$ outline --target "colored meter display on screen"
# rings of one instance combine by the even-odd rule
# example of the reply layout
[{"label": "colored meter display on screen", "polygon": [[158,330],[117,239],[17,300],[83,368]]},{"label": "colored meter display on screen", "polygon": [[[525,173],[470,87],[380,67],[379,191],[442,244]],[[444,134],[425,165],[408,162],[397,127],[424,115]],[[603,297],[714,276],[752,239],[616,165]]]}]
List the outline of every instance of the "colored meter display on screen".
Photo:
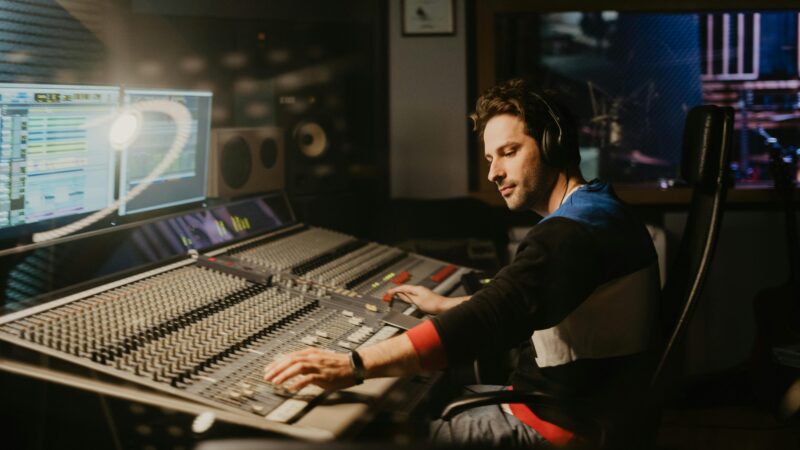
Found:
[{"label": "colored meter display on screen", "polygon": [[114,159],[108,143],[109,121],[97,120],[113,115],[119,107],[119,89],[115,87],[12,84],[0,84],[0,228],[22,225],[65,216],[95,211],[107,207],[114,199]]}]

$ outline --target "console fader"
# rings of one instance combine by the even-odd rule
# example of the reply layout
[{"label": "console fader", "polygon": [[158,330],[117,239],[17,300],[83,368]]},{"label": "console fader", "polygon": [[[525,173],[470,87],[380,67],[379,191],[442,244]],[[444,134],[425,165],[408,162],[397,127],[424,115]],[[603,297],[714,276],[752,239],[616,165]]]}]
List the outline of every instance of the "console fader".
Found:
[{"label": "console fader", "polygon": [[[369,406],[361,403],[326,405],[329,394],[312,385],[294,394],[260,380],[264,366],[278,355],[312,346],[343,352],[391,337],[401,330],[382,321],[391,309],[381,300],[385,290],[401,281],[426,284],[442,293],[456,286],[456,273],[465,270],[387,246],[364,242],[342,234],[318,228],[297,227],[277,237],[259,239],[186,260],[37,307],[0,318],[1,339],[163,391],[232,412],[263,419],[260,428],[305,438],[322,440],[336,438],[366,414]],[[380,398],[400,381],[393,379],[379,379],[351,389],[369,397]]]}]

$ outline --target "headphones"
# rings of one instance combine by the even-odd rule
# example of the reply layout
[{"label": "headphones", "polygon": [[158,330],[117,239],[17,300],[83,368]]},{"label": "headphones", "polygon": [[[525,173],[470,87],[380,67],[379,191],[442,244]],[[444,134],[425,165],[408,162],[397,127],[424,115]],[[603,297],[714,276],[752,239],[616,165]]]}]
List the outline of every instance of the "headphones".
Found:
[{"label": "headphones", "polygon": [[551,106],[543,96],[535,92],[531,91],[529,92],[541,102],[545,107],[552,120],[543,129],[540,143],[542,158],[545,163],[551,166],[559,169],[568,167],[571,164],[580,162],[580,155],[575,130],[565,130],[559,115],[557,114],[556,109]]}]

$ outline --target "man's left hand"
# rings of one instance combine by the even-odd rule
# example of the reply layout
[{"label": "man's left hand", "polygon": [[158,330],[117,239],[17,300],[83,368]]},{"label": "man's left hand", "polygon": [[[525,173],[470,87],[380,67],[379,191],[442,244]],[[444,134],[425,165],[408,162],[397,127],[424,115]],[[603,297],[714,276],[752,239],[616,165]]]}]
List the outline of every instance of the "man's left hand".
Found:
[{"label": "man's left hand", "polygon": [[291,391],[297,391],[311,383],[327,390],[337,390],[352,386],[355,384],[349,355],[322,350],[315,348],[308,348],[278,358],[266,366],[263,381],[277,385],[281,385],[291,379],[291,384],[284,386]]}]

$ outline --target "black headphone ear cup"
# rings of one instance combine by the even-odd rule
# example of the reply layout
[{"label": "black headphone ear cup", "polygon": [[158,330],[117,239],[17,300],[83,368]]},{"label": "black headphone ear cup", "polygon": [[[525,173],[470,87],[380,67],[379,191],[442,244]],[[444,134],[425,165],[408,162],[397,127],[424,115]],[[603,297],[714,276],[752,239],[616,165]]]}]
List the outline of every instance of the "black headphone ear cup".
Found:
[{"label": "black headphone ear cup", "polygon": [[551,166],[549,151],[549,134],[548,127],[544,127],[541,137],[541,143],[540,141],[541,146],[540,151],[543,162]]},{"label": "black headphone ear cup", "polygon": [[559,132],[554,125],[548,124],[544,129],[542,135],[542,147],[541,151],[544,162],[552,167],[559,168],[563,167],[563,156],[561,146],[561,138]]}]

